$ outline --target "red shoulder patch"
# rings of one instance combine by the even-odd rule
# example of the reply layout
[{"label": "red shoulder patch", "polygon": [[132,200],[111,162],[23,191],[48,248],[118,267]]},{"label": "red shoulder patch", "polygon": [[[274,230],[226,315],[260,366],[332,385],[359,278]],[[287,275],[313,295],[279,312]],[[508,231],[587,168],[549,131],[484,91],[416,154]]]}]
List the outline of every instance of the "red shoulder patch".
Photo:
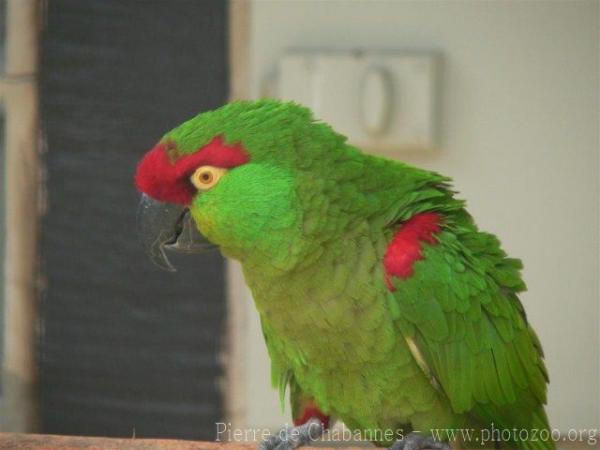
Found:
[{"label": "red shoulder patch", "polygon": [[413,275],[413,264],[417,261],[422,259],[422,241],[435,246],[437,242],[433,236],[441,230],[440,226],[441,218],[440,214],[428,212],[415,215],[403,224],[396,233],[393,238],[387,249],[384,257],[385,277],[386,285],[390,291],[394,291],[394,287],[391,281],[392,276],[404,279]]},{"label": "red shoulder patch", "polygon": [[249,156],[241,144],[226,145],[221,137],[216,137],[209,143],[191,154],[179,154],[174,142],[164,142],[157,145],[145,155],[138,165],[135,180],[138,190],[157,200],[188,205],[196,192],[189,179],[194,170],[200,166],[207,165],[224,168],[232,168],[244,164],[250,160]]}]

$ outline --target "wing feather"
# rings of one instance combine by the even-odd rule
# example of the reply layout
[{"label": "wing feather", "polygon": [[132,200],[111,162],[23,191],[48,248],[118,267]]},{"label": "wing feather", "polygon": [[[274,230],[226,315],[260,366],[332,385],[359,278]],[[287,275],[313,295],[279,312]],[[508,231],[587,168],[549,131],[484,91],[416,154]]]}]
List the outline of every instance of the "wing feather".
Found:
[{"label": "wing feather", "polygon": [[[446,228],[437,235],[438,245],[423,245],[423,259],[415,263],[413,277],[394,281],[395,290],[392,294],[400,330],[411,341],[413,355],[418,354],[419,365],[447,396],[455,412],[474,414],[507,426],[529,426],[541,418],[539,411],[546,398],[546,373],[539,341],[528,324],[517,294],[524,286],[519,273],[520,261],[506,258],[495,237],[478,231],[468,224]],[[530,423],[513,423],[525,417],[530,417]],[[512,407],[526,410],[514,416]]]}]

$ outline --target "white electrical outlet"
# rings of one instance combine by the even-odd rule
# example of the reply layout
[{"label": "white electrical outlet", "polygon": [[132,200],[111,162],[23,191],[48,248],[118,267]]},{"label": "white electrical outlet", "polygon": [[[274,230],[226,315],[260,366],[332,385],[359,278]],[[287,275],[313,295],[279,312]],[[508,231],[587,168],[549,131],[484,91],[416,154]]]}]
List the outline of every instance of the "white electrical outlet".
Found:
[{"label": "white electrical outlet", "polygon": [[316,117],[330,123],[335,129],[348,137],[351,143],[373,152],[381,153],[393,156],[395,152],[409,149],[430,150],[438,145],[436,138],[438,57],[432,53],[366,52],[322,52],[294,51],[286,54],[279,60],[277,87],[278,96],[283,99],[296,101],[312,109]]}]

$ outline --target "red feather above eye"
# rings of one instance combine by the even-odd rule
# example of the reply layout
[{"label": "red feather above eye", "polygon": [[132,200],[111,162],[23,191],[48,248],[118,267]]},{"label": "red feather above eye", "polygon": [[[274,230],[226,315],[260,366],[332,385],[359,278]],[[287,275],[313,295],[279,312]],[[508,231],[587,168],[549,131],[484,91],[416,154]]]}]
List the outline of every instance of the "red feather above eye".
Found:
[{"label": "red feather above eye", "polygon": [[221,137],[216,137],[209,143],[191,154],[178,154],[176,144],[172,142],[166,142],[160,143],[147,153],[139,163],[135,177],[135,182],[138,190],[157,200],[162,201],[187,205],[191,202],[196,191],[188,179],[197,167],[208,165],[223,168],[232,168],[244,164],[250,160],[249,156],[241,144],[227,145]]},{"label": "red feather above eye", "polygon": [[441,218],[440,214],[434,213],[422,213],[416,215],[411,218],[401,226],[394,236],[386,251],[384,258],[385,277],[386,285],[390,291],[395,291],[394,287],[391,281],[392,276],[404,279],[412,276],[414,263],[423,258],[422,251],[422,241],[435,246],[437,242],[434,235],[441,230],[440,225]]}]

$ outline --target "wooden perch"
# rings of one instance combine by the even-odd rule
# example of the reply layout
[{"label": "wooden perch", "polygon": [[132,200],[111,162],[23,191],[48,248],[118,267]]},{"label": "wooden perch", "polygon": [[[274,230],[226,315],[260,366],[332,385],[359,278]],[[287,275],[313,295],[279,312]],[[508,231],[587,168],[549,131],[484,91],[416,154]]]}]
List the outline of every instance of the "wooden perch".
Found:
[{"label": "wooden perch", "polygon": [[0,450],[103,450],[256,450],[256,444],[229,443],[158,439],[118,438],[85,437],[11,433],[0,433]]},{"label": "wooden perch", "polygon": [[[87,437],[32,434],[8,433],[0,433],[0,450],[257,450],[257,443],[223,442],[208,442],[161,439],[117,438]],[[302,450],[324,450],[324,448],[302,447]],[[355,448],[353,450],[365,450]]]},{"label": "wooden perch", "polygon": [[[257,443],[225,442],[212,442],[158,439],[114,438],[47,435],[38,434],[0,433],[0,450],[257,450]],[[588,445],[584,442],[558,442],[556,447],[566,450],[585,450],[593,448],[599,449],[598,445]],[[302,447],[302,450],[332,450],[331,447]],[[346,450],[365,450],[365,447],[342,447]]]}]

